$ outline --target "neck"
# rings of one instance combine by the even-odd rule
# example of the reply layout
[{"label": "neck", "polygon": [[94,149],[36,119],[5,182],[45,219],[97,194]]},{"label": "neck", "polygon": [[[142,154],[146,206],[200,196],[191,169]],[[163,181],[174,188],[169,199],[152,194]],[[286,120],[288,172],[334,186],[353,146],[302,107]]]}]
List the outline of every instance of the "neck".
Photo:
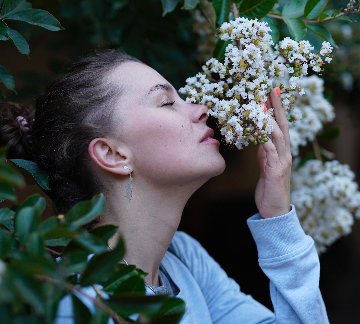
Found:
[{"label": "neck", "polygon": [[[155,188],[147,183],[137,179],[133,187],[133,194],[130,202],[126,196],[126,183],[112,187],[112,191],[107,194],[106,210],[98,225],[111,224],[117,225],[119,228],[117,235],[122,237],[125,241],[126,251],[124,259],[130,264],[134,264],[139,268],[148,273],[145,278],[145,282],[150,285],[159,285],[159,265],[179,225],[184,207],[190,197],[196,189],[185,186],[167,187],[161,188]],[[117,237],[113,237],[109,243],[110,247],[115,246]]]}]

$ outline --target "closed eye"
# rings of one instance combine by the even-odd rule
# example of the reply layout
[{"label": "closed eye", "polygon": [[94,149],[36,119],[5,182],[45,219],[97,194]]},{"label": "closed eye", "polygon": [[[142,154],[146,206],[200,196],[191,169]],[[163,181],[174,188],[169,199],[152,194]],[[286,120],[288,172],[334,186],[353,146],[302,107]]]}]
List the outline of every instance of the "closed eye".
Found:
[{"label": "closed eye", "polygon": [[167,101],[169,102],[165,102],[161,104],[161,107],[166,106],[171,106],[176,102],[174,101]]}]

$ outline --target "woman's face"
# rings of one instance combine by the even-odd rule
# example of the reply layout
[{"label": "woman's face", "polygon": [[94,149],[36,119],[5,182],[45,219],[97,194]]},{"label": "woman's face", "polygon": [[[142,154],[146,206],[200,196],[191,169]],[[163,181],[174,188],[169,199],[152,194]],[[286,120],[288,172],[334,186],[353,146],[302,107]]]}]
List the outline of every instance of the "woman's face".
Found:
[{"label": "woman's face", "polygon": [[205,124],[208,118],[207,107],[200,105],[190,104],[181,99],[175,89],[161,75],[151,68],[143,64],[134,62],[128,62],[122,64],[111,73],[110,80],[122,86],[123,90],[118,103],[114,111],[114,127],[117,139],[126,146],[131,154],[131,165],[136,177],[141,176],[156,184],[185,184],[191,182],[205,182],[210,178],[220,174],[224,171],[225,163],[219,152],[219,144],[217,140],[211,138],[211,129]]}]

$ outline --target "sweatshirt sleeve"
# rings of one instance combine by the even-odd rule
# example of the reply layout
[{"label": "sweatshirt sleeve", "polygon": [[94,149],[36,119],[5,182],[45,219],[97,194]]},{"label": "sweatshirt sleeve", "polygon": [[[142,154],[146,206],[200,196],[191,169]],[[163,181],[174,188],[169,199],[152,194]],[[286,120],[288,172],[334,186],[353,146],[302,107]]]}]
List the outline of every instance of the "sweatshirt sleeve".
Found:
[{"label": "sweatshirt sleeve", "polygon": [[270,289],[271,299],[275,310],[276,323],[322,324],[329,323],[324,304],[319,287],[319,280],[320,268],[318,255],[311,237],[306,235],[300,225],[295,208],[293,204],[289,213],[272,218],[264,219],[258,214],[255,215],[248,219],[248,225],[256,243],[259,257],[259,265],[270,280]]}]

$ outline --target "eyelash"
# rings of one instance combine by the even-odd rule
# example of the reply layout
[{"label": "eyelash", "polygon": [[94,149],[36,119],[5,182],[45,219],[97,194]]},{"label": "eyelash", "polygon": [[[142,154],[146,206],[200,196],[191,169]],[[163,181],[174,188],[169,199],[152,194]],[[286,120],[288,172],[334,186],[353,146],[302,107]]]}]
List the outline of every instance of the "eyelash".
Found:
[{"label": "eyelash", "polygon": [[170,102],[166,102],[161,105],[161,107],[166,106],[171,106],[176,102],[174,101],[168,101]]}]

